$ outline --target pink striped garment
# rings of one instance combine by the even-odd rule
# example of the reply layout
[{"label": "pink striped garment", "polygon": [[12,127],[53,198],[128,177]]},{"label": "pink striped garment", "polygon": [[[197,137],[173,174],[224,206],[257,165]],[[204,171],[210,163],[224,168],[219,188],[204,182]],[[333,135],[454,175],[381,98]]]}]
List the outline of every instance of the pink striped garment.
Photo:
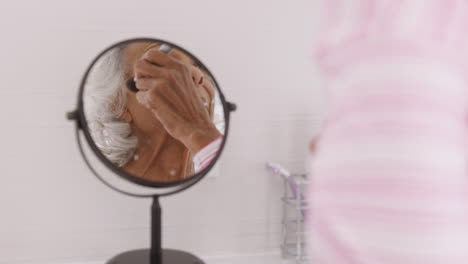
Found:
[{"label": "pink striped garment", "polygon": [[195,173],[197,173],[202,170],[206,168],[207,166],[211,164],[212,160],[215,158],[219,151],[221,147],[223,140],[224,136],[220,136],[195,154],[193,158]]},{"label": "pink striped garment", "polygon": [[313,55],[323,76],[327,99],[327,110],[317,147],[311,163],[312,184],[310,188],[311,210],[309,223],[312,264],[468,264],[468,230],[467,131],[466,121],[468,90],[468,4],[460,0],[323,0],[321,7],[321,25]]}]

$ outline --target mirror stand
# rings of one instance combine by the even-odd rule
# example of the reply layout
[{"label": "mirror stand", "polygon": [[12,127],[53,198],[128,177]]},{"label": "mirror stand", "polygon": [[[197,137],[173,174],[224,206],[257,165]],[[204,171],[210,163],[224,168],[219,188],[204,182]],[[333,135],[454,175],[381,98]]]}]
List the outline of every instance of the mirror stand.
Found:
[{"label": "mirror stand", "polygon": [[[176,44],[153,38],[135,38],[118,42],[107,48],[95,58],[85,72],[79,88],[77,110],[68,113],[67,118],[76,122],[76,138],[80,152],[86,164],[99,181],[111,189],[125,195],[138,198],[153,198],[151,213],[151,248],[128,251],[114,257],[106,264],[205,264],[202,260],[194,255],[183,251],[162,248],[162,234],[160,198],[182,192],[200,181],[216,163],[224,147],[228,133],[230,112],[236,111],[236,105],[226,101],[215,78],[204,64],[195,56]],[[144,141],[145,138],[162,133],[170,134],[163,124],[176,123],[173,129],[188,129],[190,122],[175,122],[185,113],[183,109],[178,107],[169,109],[174,102],[186,104],[190,109],[190,115],[194,124],[202,123],[208,137],[200,141],[193,139],[193,145],[208,143],[203,149],[209,145],[198,165],[203,168],[195,173],[195,161],[192,159],[193,171],[184,170],[190,161],[187,157],[177,162],[171,158],[191,151],[194,159],[195,149],[191,150],[176,140],[168,142],[168,152],[158,157],[151,157],[151,163],[146,165],[153,167],[151,180],[122,167],[132,159],[139,160],[139,156],[135,155],[137,146],[145,144],[149,149],[154,148],[151,141]],[[157,69],[151,67],[151,76],[161,76],[162,71],[171,71],[177,69],[190,69],[170,77],[188,81],[179,81],[175,79],[171,88],[179,97],[158,95],[168,107],[159,109],[160,113],[174,113],[174,115],[158,115],[148,110],[148,106],[138,102],[135,92],[142,88],[155,88],[135,83],[136,77],[146,75],[147,65],[169,60],[173,62]],[[134,133],[133,128],[121,115],[120,108],[131,109],[143,120],[155,123],[149,136],[139,136]],[[111,171],[117,178],[103,177],[92,164],[99,160],[108,170],[105,175],[110,176]],[[155,161],[171,164],[175,161],[176,166],[167,167],[168,171],[159,168]],[[88,153],[95,153],[93,162],[87,157]],[[89,149],[84,150],[83,137],[88,144]],[[179,169],[179,177],[171,175]],[[203,120],[198,120],[203,111]],[[133,100],[123,100],[128,97]],[[138,163],[132,164],[138,168]]]},{"label": "mirror stand", "polygon": [[153,196],[153,201],[151,211],[151,249],[144,249],[125,252],[116,256],[107,262],[107,264],[175,264],[173,263],[182,264],[205,264],[202,260],[194,255],[184,251],[168,249],[162,249],[161,218],[161,208],[159,200],[159,196]]}]

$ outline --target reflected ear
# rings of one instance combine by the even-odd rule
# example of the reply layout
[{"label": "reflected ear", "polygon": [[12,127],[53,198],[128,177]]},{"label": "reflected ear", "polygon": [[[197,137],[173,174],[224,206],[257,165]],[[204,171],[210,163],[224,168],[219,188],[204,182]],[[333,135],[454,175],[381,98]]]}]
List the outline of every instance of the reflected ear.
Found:
[{"label": "reflected ear", "polygon": [[131,114],[128,109],[129,108],[125,108],[123,112],[117,117],[119,120],[124,121],[130,123],[133,121],[133,118]]}]

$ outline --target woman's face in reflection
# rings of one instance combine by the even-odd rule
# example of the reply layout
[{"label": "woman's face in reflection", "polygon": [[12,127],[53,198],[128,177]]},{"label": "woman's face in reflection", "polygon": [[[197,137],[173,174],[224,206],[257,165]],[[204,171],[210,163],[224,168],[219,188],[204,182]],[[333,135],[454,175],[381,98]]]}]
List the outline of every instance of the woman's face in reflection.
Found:
[{"label": "woman's face in reflection", "polygon": [[[128,111],[122,118],[133,125],[134,129],[138,129],[141,134],[151,134],[163,128],[161,124],[154,114],[147,108],[138,102],[136,98],[136,93],[126,90],[126,107]],[[196,67],[196,63],[191,57],[179,50],[174,48],[169,55],[174,58],[185,64],[192,69],[192,78],[197,85],[197,91],[202,101],[209,105],[212,103],[214,96],[214,87],[206,76],[206,74]],[[124,74],[125,80],[134,77],[133,69],[136,62],[144,55],[146,51],[153,49],[159,49],[161,43],[147,42],[130,43],[123,51]]]}]

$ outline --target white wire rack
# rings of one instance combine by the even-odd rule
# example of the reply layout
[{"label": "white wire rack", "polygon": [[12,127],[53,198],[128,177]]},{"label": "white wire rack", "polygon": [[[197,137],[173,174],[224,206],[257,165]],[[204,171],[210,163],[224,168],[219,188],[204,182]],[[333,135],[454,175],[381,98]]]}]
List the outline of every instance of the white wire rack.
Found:
[{"label": "white wire rack", "polygon": [[307,250],[307,239],[308,235],[305,226],[308,211],[307,188],[308,183],[307,174],[294,174],[290,173],[279,165],[270,163],[267,163],[267,170],[275,174],[280,175],[283,181],[283,194],[281,198],[282,206],[282,234],[281,249],[283,258],[292,261],[297,264],[310,264],[310,259]]},{"label": "white wire rack", "polygon": [[305,224],[307,216],[308,206],[306,192],[308,182],[305,174],[292,174],[288,176],[282,175],[284,186],[283,196],[281,199],[283,205],[282,230],[282,244],[281,246],[283,258],[294,260],[296,264],[303,264],[310,263],[307,248],[307,231],[305,227]]}]

